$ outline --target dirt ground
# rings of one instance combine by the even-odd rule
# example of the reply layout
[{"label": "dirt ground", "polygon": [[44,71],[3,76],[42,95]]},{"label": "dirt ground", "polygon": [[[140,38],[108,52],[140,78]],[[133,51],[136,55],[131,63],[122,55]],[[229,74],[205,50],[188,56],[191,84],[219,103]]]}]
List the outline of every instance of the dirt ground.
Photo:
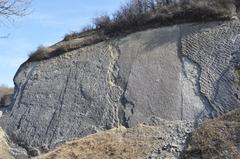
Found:
[{"label": "dirt ground", "polygon": [[34,158],[36,159],[139,159],[145,158],[151,150],[156,143],[156,139],[155,139],[158,135],[159,130],[155,127],[145,126],[141,125],[135,128],[127,129],[123,127],[113,129],[105,132],[101,132],[84,138],[76,141],[68,142],[66,144],[50,153]]}]

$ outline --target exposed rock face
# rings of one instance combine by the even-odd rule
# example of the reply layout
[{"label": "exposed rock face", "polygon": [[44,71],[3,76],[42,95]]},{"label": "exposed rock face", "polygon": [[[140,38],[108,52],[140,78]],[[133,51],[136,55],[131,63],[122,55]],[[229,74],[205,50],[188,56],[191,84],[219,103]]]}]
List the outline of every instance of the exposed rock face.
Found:
[{"label": "exposed rock face", "polygon": [[108,129],[120,125],[132,127],[139,123],[153,124],[157,118],[172,121],[194,121],[198,122],[206,117],[214,117],[239,107],[238,77],[236,74],[235,69],[239,62],[240,26],[239,22],[217,23],[205,24],[188,24],[149,30],[132,34],[124,38],[107,41],[72,51],[58,57],[38,62],[26,63],[19,70],[15,77],[16,90],[12,109],[3,125],[9,135],[23,145],[27,147],[36,147],[43,151],[49,150],[67,140],[88,135],[98,131]]},{"label": "exposed rock face", "polygon": [[[240,26],[233,23],[230,24],[224,24],[220,26],[212,28],[212,29],[192,34],[192,36],[187,36],[183,37],[182,44],[182,53],[189,58],[194,62],[198,64],[201,69],[201,74],[199,82],[200,83],[201,93],[207,98],[210,103],[210,116],[216,116],[239,107],[238,89],[239,85],[235,82],[240,78],[235,75],[235,67],[238,66],[240,61],[239,56],[239,44]],[[184,30],[190,30],[191,28],[185,26]]]}]

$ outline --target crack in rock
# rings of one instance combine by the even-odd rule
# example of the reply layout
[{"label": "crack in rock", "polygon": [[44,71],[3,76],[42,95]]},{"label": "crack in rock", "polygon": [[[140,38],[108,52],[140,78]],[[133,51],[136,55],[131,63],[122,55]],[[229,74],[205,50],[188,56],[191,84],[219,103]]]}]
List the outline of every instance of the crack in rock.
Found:
[{"label": "crack in rock", "polygon": [[106,98],[113,110],[117,125],[118,126],[120,125],[119,114],[119,102],[122,95],[124,91],[123,90],[118,84],[117,86],[117,79],[119,76],[119,69],[117,65],[117,60],[119,59],[120,51],[117,45],[113,42],[109,44],[110,58],[110,62],[108,67],[107,78],[107,82],[109,85],[110,92],[108,93],[107,94]]}]

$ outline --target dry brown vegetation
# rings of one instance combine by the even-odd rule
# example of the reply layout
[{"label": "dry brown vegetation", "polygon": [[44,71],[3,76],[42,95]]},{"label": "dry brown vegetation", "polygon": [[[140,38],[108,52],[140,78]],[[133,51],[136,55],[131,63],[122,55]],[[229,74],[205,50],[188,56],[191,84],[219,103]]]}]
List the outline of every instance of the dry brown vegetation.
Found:
[{"label": "dry brown vegetation", "polygon": [[[29,57],[28,62],[37,61],[39,61],[47,59],[58,56],[65,53],[66,52],[72,51],[82,47],[90,45],[95,44],[104,40],[106,38],[99,33],[95,33],[94,31],[90,31],[90,32],[84,34],[80,36],[76,39],[75,33],[65,37],[68,40],[61,42],[61,45],[59,45],[52,47],[45,47],[41,46],[34,52],[30,54],[29,53]],[[73,41],[70,41],[71,40]]]},{"label": "dry brown vegetation", "polygon": [[155,0],[133,0],[128,3],[124,5],[114,14],[112,19],[105,15],[101,17],[95,18],[94,22],[97,29],[102,29],[106,35],[111,36],[120,35],[133,32],[147,28],[156,27],[175,24],[179,23],[194,22],[211,21],[216,20],[231,19],[231,10],[228,5],[233,2],[230,0],[182,0],[179,2],[172,0],[167,1]]},{"label": "dry brown vegetation", "polygon": [[239,159],[240,157],[240,146],[239,148],[240,140],[240,110],[237,110],[232,112],[217,119],[211,120],[206,122],[199,128],[194,131],[189,139],[187,148],[183,154],[182,158],[185,159],[195,158],[198,159],[213,158],[220,159],[224,158]]},{"label": "dry brown vegetation", "polygon": [[29,60],[33,61],[37,61],[47,59],[51,57],[52,55],[50,54],[54,51],[53,49],[42,46],[39,46],[36,51],[31,53],[30,55],[29,53]]},{"label": "dry brown vegetation", "polygon": [[101,132],[84,138],[76,141],[68,142],[66,144],[52,152],[35,158],[37,159],[93,159],[141,159],[147,156],[152,149],[156,141],[156,138],[154,138],[154,134],[158,134],[160,130],[154,127],[140,125],[136,128],[127,129],[122,127],[110,130],[105,132]]},{"label": "dry brown vegetation", "polygon": [[236,6],[239,7],[239,2],[235,0],[180,0],[180,2],[176,2],[175,0],[130,0],[126,4],[122,5],[119,10],[114,13],[111,17],[111,19],[109,15],[104,15],[94,18],[93,25],[89,25],[85,27],[79,32],[73,32],[66,35],[63,41],[70,41],[81,38],[85,40],[77,45],[73,46],[69,44],[61,46],[57,48],[51,48],[40,47],[34,52],[29,55],[28,61],[38,61],[48,59],[62,54],[69,51],[100,42],[113,37],[118,36],[123,36],[130,33],[142,30],[149,28],[153,28],[163,26],[189,22],[198,22],[220,20],[228,20],[232,18],[230,5],[237,2]]},{"label": "dry brown vegetation", "polygon": [[128,34],[129,33],[134,32],[148,28],[154,27],[158,27],[162,26],[188,22],[197,22],[219,20],[225,20],[231,18],[231,4],[238,3],[238,1],[230,0],[182,0],[178,1],[174,0],[130,0],[126,4],[122,5],[119,10],[114,13],[111,17],[107,14],[94,18],[93,22],[93,26],[88,27],[79,33],[75,32],[66,36],[64,40],[68,40],[69,35],[76,38],[86,31],[95,30],[104,32],[105,36],[110,37]]},{"label": "dry brown vegetation", "polygon": [[9,151],[9,146],[4,132],[0,127],[0,159],[13,159],[13,157]]}]

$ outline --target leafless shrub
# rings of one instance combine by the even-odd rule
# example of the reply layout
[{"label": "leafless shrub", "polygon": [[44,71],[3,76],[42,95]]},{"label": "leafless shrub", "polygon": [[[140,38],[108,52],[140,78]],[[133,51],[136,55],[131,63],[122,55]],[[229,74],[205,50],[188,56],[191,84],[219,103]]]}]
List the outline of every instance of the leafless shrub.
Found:
[{"label": "leafless shrub", "polygon": [[109,16],[107,15],[103,15],[98,17],[97,17],[93,19],[93,22],[96,28],[99,29],[107,27],[110,23],[111,21]]},{"label": "leafless shrub", "polygon": [[88,25],[84,26],[81,30],[81,32],[88,32],[94,30],[94,26],[92,25]]},{"label": "leafless shrub", "polygon": [[55,50],[53,49],[42,46],[39,46],[37,50],[36,51],[29,54],[29,61],[39,61],[45,59],[47,59],[51,57],[51,53]]},{"label": "leafless shrub", "polygon": [[65,35],[64,40],[65,41],[67,41],[78,38],[80,33],[78,32],[72,32],[70,33]]},{"label": "leafless shrub", "polygon": [[93,26],[91,25],[87,25],[83,27],[80,32],[75,32],[75,31],[65,35],[64,40],[65,41],[67,41],[83,37],[88,36],[90,34],[95,33],[94,30],[95,30]]},{"label": "leafless shrub", "polygon": [[[81,36],[82,38],[77,41],[73,42],[69,41],[65,41],[57,46],[53,47],[55,48],[49,47],[48,48],[41,46],[39,46],[37,50],[29,55],[29,57],[28,62],[39,61],[44,60],[61,55],[67,52],[71,51],[90,45],[95,44],[102,41],[106,39],[106,37],[102,34],[99,32],[95,33],[94,31],[89,31],[91,32],[85,32],[85,35],[84,33],[78,34],[75,36],[77,37]],[[73,37],[74,36],[70,37],[73,38]]]},{"label": "leafless shrub", "polygon": [[[222,20],[231,19],[231,10],[230,6],[238,0],[130,0],[130,1],[121,6],[111,17],[105,14],[93,19],[93,26],[88,26],[84,28],[81,32],[73,32],[65,36],[64,39],[65,42],[70,40],[77,39],[81,41],[77,46],[68,44],[60,46],[59,48],[53,50],[49,48],[39,47],[37,51],[31,54],[29,60],[34,61],[45,59],[59,55],[65,52],[102,41],[110,37],[127,34],[148,28],[187,22],[211,21],[216,20]],[[239,3],[235,3],[239,5]]]},{"label": "leafless shrub", "polygon": [[223,19],[230,19],[231,13],[230,8],[227,7],[234,2],[230,0],[183,0],[179,1],[173,0],[132,0],[125,4],[121,6],[120,9],[113,14],[113,18],[109,20],[108,16],[99,17],[98,21],[95,24],[97,28],[101,28],[107,35],[112,36],[119,34],[137,31],[148,27],[155,26],[160,26],[178,23],[185,22],[203,21]]},{"label": "leafless shrub", "polygon": [[[117,35],[121,35],[151,27],[157,27],[161,26],[187,22],[194,22],[203,21],[220,20],[231,19],[231,9],[229,6],[235,2],[236,5],[240,6],[239,2],[236,0],[130,0],[120,7],[111,17],[105,14],[96,18],[94,18],[93,23],[94,25],[93,30],[100,30],[104,32],[107,36],[111,37]],[[78,37],[82,34],[71,33],[73,34],[64,39],[73,39]],[[89,29],[86,30],[89,31]]]}]

